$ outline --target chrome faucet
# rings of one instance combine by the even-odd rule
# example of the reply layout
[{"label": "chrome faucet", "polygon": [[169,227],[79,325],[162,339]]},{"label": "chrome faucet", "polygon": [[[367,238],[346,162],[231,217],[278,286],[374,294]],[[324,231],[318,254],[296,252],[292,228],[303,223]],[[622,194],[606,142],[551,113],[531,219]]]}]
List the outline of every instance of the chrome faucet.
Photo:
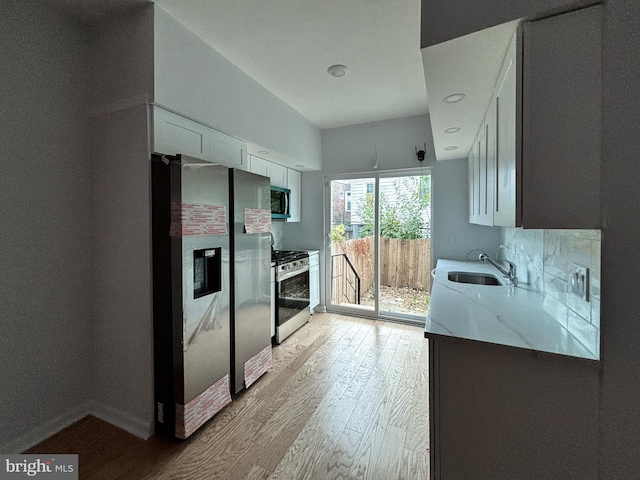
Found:
[{"label": "chrome faucet", "polygon": [[491,264],[502,273],[504,277],[508,279],[514,287],[517,286],[516,267],[513,263],[505,259],[501,260],[508,265],[509,269],[508,271],[501,265],[497,262],[490,258],[486,253],[482,252],[479,256],[479,261],[487,262]]}]

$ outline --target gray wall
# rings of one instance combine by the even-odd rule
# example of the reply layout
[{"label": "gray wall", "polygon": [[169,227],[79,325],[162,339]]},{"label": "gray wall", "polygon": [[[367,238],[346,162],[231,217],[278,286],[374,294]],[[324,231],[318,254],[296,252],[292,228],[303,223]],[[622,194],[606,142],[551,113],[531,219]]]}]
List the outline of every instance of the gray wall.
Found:
[{"label": "gray wall", "polygon": [[92,220],[93,332],[94,364],[92,413],[141,437],[149,436],[153,427],[153,383],[150,202],[150,158],[146,99],[153,99],[153,6],[148,5],[130,10],[120,16],[108,19],[94,31],[92,42],[93,98],[91,125],[92,145]]},{"label": "gray wall", "polygon": [[500,229],[496,227],[490,227],[470,224],[468,214],[468,194],[467,159],[458,159],[439,162],[435,165],[433,176],[433,260],[434,265],[437,258],[465,260],[468,252],[474,249],[480,249],[492,256],[499,245],[500,237]]},{"label": "gray wall", "polygon": [[[321,172],[303,172],[302,177],[302,221],[298,223],[286,223],[283,245],[288,248],[306,248],[321,250],[321,303],[325,305],[324,244],[324,177],[327,175],[375,171],[373,167],[377,149],[378,171],[423,167],[432,171],[433,264],[437,258],[464,259],[466,252],[474,248],[481,248],[494,252],[499,244],[500,229],[468,224],[467,175],[467,159],[435,162],[429,115],[416,116],[325,130],[322,133],[323,168]],[[422,148],[427,143],[426,158],[422,163],[417,160],[414,147]]]},{"label": "gray wall", "polygon": [[[627,0],[608,0],[604,5],[603,59],[602,188],[604,227],[602,241],[601,316],[601,359],[599,375],[599,412],[597,417],[587,420],[598,424],[598,479],[635,478],[640,468],[640,454],[637,448],[640,443],[640,410],[638,404],[640,397],[640,349],[638,319],[640,300],[636,283],[628,280],[636,275],[640,259],[637,240],[640,236],[640,220],[634,207],[639,202],[637,180],[640,176],[640,137],[636,128],[640,123],[640,90],[636,84],[640,74],[640,64],[628,60],[636,57],[640,47],[640,2]],[[453,38],[465,33],[468,28],[478,30],[546,8],[546,2],[525,0],[468,0],[452,3],[446,0],[423,0],[423,22],[433,26],[442,33],[433,35],[435,40]],[[461,13],[473,20],[473,24],[459,27],[459,23],[447,21]],[[423,46],[431,43],[429,31],[423,30]],[[483,432],[484,438],[491,439],[494,432],[488,426]],[[531,442],[531,449],[537,448],[537,443]],[[522,402],[520,408],[528,408]],[[568,3],[558,0],[557,4]]]},{"label": "gray wall", "polygon": [[321,169],[320,129],[252,79],[163,10],[156,5],[155,54],[155,102],[205,123],[225,133],[266,147],[316,169]]},{"label": "gray wall", "polygon": [[638,406],[640,399],[640,351],[638,315],[640,304],[637,283],[627,280],[635,275],[640,264],[640,253],[637,240],[640,236],[640,219],[635,208],[639,199],[638,179],[640,175],[640,136],[637,129],[640,124],[640,91],[637,80],[640,76],[640,63],[628,61],[640,52],[640,2],[625,0],[610,0],[605,3],[603,66],[603,189],[605,227],[602,242],[601,317],[601,356],[602,360],[600,420],[600,466],[602,479],[634,478],[640,470],[640,454],[637,447],[640,443],[640,410]]},{"label": "gray wall", "polygon": [[421,46],[423,48],[487,28],[521,18],[530,16],[560,8],[564,5],[592,3],[592,0],[519,0],[515,1],[503,0],[466,1],[454,2],[447,0],[422,0],[421,13],[422,13]]},{"label": "gray wall", "polygon": [[153,96],[153,19],[151,6],[131,11],[90,32],[39,1],[6,1],[0,21],[1,62],[3,66],[1,106],[6,118],[1,124],[4,165],[0,186],[4,196],[0,206],[3,231],[0,266],[0,353],[2,377],[2,400],[0,404],[0,452],[18,452],[90,412],[143,437],[149,435],[153,417],[153,376],[151,348],[149,190],[146,99]]},{"label": "gray wall", "polygon": [[91,369],[90,224],[90,157],[89,128],[87,123],[89,36],[65,18],[36,1],[10,0],[3,2],[0,19],[0,63],[2,67],[0,103],[0,139],[2,160],[0,216],[1,233],[0,253],[0,451],[14,451],[76,419],[77,413],[90,398]]}]

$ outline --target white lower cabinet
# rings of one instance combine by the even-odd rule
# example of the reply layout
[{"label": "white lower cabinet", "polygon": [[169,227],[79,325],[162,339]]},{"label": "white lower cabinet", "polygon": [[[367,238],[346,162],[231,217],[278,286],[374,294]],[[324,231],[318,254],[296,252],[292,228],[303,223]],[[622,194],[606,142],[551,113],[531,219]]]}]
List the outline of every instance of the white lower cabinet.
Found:
[{"label": "white lower cabinet", "polygon": [[319,251],[309,251],[309,262],[310,266],[309,275],[310,303],[310,308],[312,314],[315,308],[319,303]]},{"label": "white lower cabinet", "polygon": [[271,337],[274,337],[276,332],[276,300],[277,302],[276,295],[276,284],[275,279],[276,267],[271,265]]}]

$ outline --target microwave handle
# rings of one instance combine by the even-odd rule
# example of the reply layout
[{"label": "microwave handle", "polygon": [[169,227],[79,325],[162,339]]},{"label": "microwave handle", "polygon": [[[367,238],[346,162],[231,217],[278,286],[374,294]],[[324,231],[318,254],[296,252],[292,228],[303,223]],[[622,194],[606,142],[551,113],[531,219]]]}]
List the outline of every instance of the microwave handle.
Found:
[{"label": "microwave handle", "polygon": [[285,193],[283,191],[282,196],[284,197],[284,201],[285,205],[284,212],[285,214],[289,214],[289,196]]}]

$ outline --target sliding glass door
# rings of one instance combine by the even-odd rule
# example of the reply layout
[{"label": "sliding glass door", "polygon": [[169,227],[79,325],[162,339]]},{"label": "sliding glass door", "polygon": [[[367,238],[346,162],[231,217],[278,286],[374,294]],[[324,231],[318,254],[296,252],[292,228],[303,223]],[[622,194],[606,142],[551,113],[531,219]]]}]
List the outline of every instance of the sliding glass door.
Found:
[{"label": "sliding glass door", "polygon": [[377,311],[376,298],[376,282],[377,278],[375,232],[376,202],[376,178],[365,177],[361,178],[336,179],[329,182],[330,195],[329,222],[329,234],[330,240],[328,256],[330,256],[331,288],[330,305],[334,307],[351,308],[368,312],[372,314]]},{"label": "sliding glass door", "polygon": [[409,171],[400,175],[396,172],[371,175],[335,177],[329,179],[327,190],[326,222],[329,238],[327,271],[330,275],[328,286],[330,293],[328,307],[335,311],[378,317],[390,317],[411,321],[423,321],[429,305],[431,242],[431,176],[422,172]]}]

